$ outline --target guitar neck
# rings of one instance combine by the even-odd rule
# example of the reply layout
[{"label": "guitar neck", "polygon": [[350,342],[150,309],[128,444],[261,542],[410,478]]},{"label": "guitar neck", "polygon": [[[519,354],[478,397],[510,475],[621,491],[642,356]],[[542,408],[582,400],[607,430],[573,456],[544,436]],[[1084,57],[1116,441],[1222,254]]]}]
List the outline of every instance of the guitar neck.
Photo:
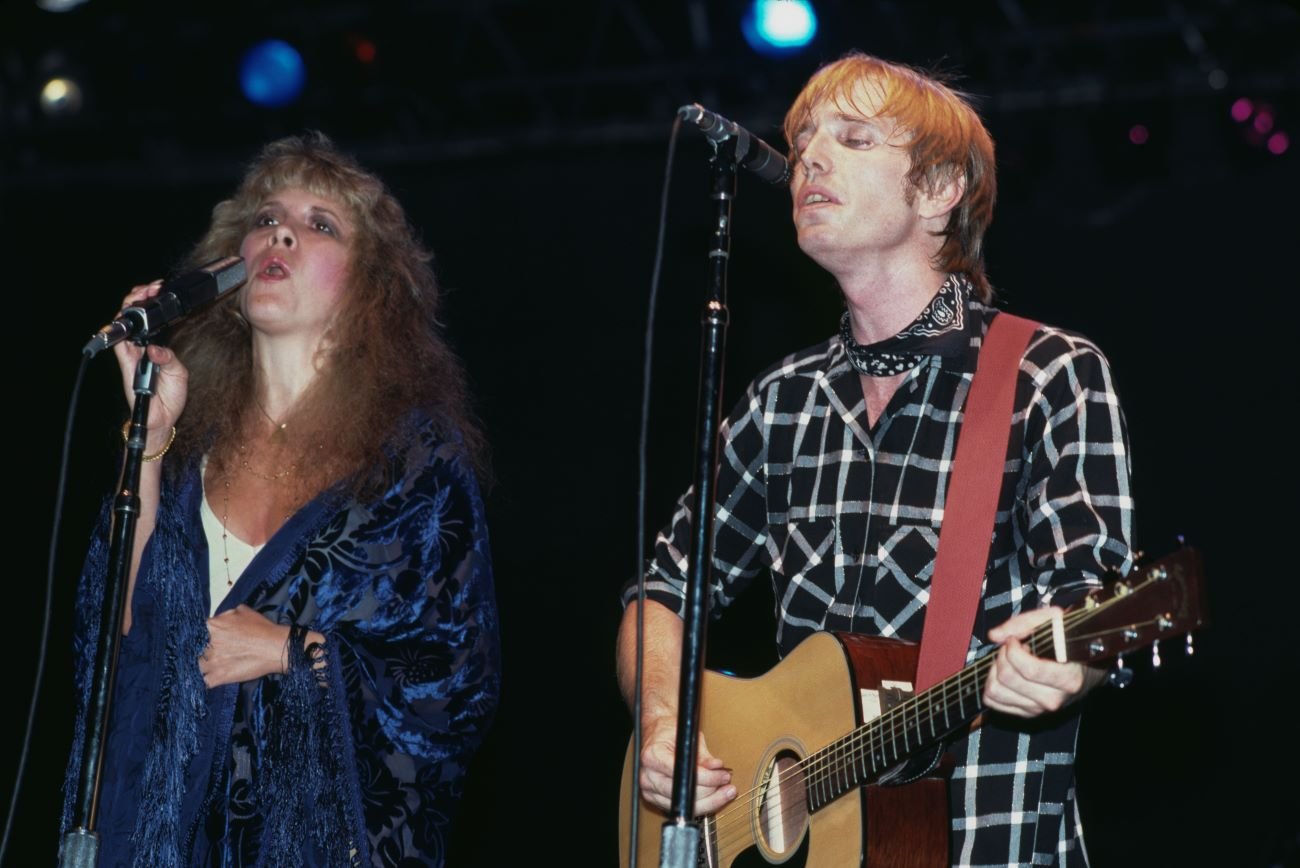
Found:
[{"label": "guitar neck", "polygon": [[[932,687],[901,703],[809,756],[805,771],[809,810],[815,811],[847,792],[881,777],[884,773],[938,743],[946,736],[975,719],[984,709],[981,697],[992,659],[991,655],[980,659]],[[1051,642],[1050,626],[1039,639],[1038,632],[1026,643],[1034,654],[1039,654],[1038,641]]]},{"label": "guitar neck", "polygon": [[[1064,612],[1060,619],[1041,624],[1023,643],[1037,657],[1103,663],[1147,643],[1153,646],[1161,639],[1191,630],[1203,623],[1201,556],[1192,549],[1181,549],[1114,585],[1105,597],[1095,593],[1079,606]],[[868,783],[932,746],[979,715],[984,708],[981,697],[995,655],[989,653],[939,683],[897,705],[810,756],[804,770],[810,811],[814,811],[851,789]]]}]

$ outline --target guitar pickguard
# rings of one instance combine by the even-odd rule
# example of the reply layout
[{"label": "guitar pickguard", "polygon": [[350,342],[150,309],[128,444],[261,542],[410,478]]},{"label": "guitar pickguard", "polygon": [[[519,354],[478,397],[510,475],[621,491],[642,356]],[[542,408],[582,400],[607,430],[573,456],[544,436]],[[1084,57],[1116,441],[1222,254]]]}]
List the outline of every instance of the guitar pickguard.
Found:
[{"label": "guitar pickguard", "polygon": [[863,688],[859,690],[862,710],[862,723],[866,723],[878,717],[883,713],[897,706],[914,695],[913,683],[905,681],[882,680],[876,689]]}]

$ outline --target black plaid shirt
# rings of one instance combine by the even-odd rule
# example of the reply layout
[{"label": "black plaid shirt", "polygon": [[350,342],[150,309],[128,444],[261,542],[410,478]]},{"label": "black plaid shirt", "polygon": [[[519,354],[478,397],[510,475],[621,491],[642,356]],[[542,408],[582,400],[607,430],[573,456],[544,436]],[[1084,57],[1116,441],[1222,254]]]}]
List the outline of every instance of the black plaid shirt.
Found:
[{"label": "black plaid shirt", "polygon": [[[716,616],[763,570],[770,574],[777,604],[777,646],[782,657],[815,630],[849,631],[919,641],[956,441],[983,334],[997,311],[971,300],[967,311],[976,318],[968,351],[955,357],[930,356],[909,373],[873,430],[868,430],[862,388],[839,337],[788,357],[758,377],[722,428],[711,610]],[[1126,574],[1133,564],[1130,471],[1125,426],[1106,360],[1095,345],[1077,334],[1042,326],[1034,334],[1019,367],[1011,434],[989,560],[969,659],[987,649],[987,630],[1023,610],[1055,602],[1066,606],[1112,569]],[[955,866],[1086,865],[1075,806],[1073,768],[1077,713],[1027,723],[997,715],[950,747],[957,764],[951,786],[952,860]],[[689,491],[657,543],[647,576],[648,597],[682,613],[690,537]],[[634,583],[625,589],[624,601],[636,598]]]}]

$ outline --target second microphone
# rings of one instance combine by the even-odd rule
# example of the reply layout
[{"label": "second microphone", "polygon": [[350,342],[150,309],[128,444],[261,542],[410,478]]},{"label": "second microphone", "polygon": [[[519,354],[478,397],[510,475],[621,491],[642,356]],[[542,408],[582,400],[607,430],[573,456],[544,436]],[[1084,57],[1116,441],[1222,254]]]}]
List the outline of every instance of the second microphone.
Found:
[{"label": "second microphone", "polygon": [[775,149],[740,125],[697,104],[690,104],[679,108],[677,114],[681,119],[698,127],[711,141],[718,143],[732,138],[736,139],[735,156],[737,164],[754,173],[765,181],[777,185],[786,185],[791,179],[791,170],[788,160]]}]

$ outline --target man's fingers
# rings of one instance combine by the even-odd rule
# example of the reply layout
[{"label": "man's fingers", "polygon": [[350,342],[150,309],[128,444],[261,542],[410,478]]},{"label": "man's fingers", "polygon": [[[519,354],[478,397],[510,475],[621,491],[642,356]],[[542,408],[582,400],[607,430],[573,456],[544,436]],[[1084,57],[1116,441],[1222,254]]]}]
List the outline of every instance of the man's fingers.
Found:
[{"label": "man's fingers", "polygon": [[1002,712],[1027,717],[1058,710],[1081,689],[1083,680],[1082,669],[1078,664],[1061,664],[1036,658],[1014,638],[997,652],[992,671],[985,690],[985,698],[988,706]]},{"label": "man's fingers", "polygon": [[[640,783],[642,794],[650,804],[663,811],[671,809],[675,753],[670,743],[660,741],[651,743],[643,750]],[[728,802],[735,798],[737,790],[731,783],[732,773],[719,758],[702,754],[696,769],[695,814],[700,815],[714,813]]]},{"label": "man's fingers", "polygon": [[[648,802],[663,811],[669,810],[672,805],[672,777],[643,769],[641,777],[641,792]],[[696,815],[713,814],[737,796],[737,790],[735,786],[729,784],[720,787],[697,785],[695,793],[695,805],[693,810]]]},{"label": "man's fingers", "polygon": [[1040,609],[1034,609],[1025,611],[1011,617],[1001,624],[989,630],[989,640],[996,643],[1002,643],[1011,638],[1024,638],[1031,634],[1039,625],[1051,619],[1054,612],[1059,610],[1055,607],[1047,607]]},{"label": "man's fingers", "polygon": [[697,767],[696,776],[696,780],[698,785],[712,789],[726,785],[731,782],[731,770],[723,768],[715,769],[703,769]]},{"label": "man's fingers", "polygon": [[697,788],[696,804],[694,810],[695,814],[700,815],[714,814],[736,797],[737,792],[735,787],[728,786],[710,792]]}]

